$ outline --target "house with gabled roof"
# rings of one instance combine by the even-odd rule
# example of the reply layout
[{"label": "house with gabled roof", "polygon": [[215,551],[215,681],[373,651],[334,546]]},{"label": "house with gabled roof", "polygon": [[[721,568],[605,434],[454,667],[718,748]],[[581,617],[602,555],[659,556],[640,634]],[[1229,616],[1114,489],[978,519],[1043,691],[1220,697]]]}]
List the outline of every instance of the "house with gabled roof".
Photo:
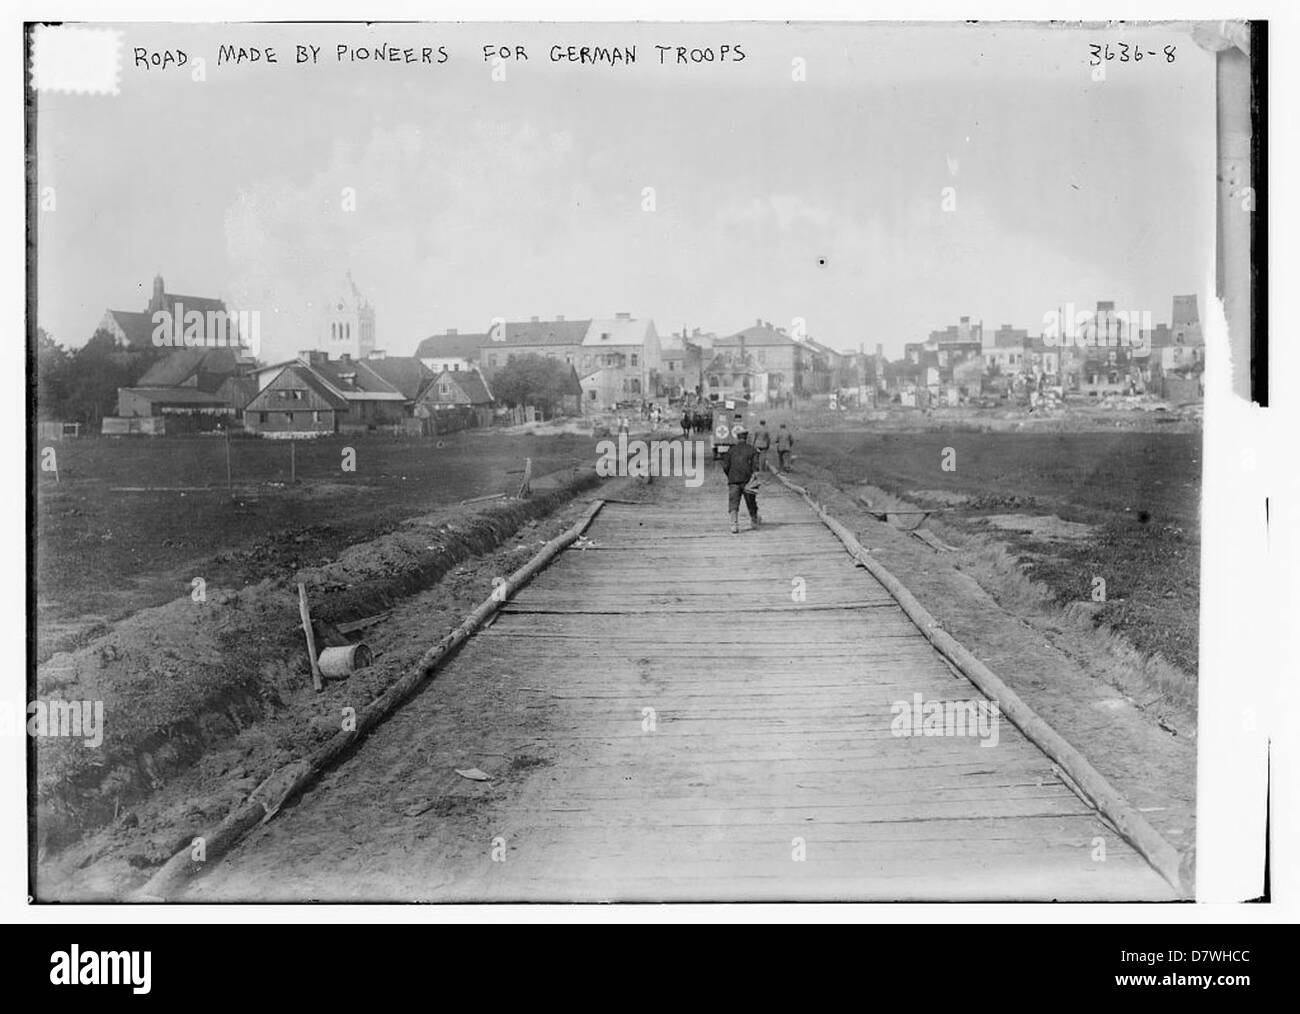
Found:
[{"label": "house with gabled roof", "polygon": [[257,389],[245,374],[245,365],[233,348],[179,348],[166,354],[147,369],[135,386],[118,389],[116,414],[119,419],[135,419],[167,416],[166,429],[154,429],[149,432],[186,432],[212,429],[237,417]]},{"label": "house with gabled roof", "polygon": [[716,339],[713,346],[714,356],[706,366],[704,390],[713,401],[729,392],[741,393],[746,378],[754,385],[759,374],[763,375],[761,382],[768,396],[782,396],[809,391],[816,352],[808,344],[793,337],[782,327],[773,326],[770,322],[757,318],[755,325],[728,336]]},{"label": "house with gabled roof", "polygon": [[611,408],[622,402],[637,401],[654,397],[657,391],[661,352],[660,340],[653,320],[649,318],[633,318],[630,313],[617,313],[614,317],[592,319],[581,346],[580,360],[577,369],[585,401],[603,408]]},{"label": "house with gabled roof", "polygon": [[349,402],[304,361],[296,361],[283,365],[244,409],[244,427],[249,432],[266,436],[295,437],[315,436],[339,432],[342,419],[350,409]]},{"label": "house with gabled roof", "polygon": [[479,365],[479,352],[490,339],[487,333],[463,333],[454,328],[448,328],[445,333],[432,335],[422,340],[417,348],[415,355],[435,376],[445,369],[456,371],[477,369]]},{"label": "house with gabled roof", "polygon": [[577,367],[581,348],[590,326],[592,319],[570,320],[560,316],[553,320],[545,321],[533,316],[530,321],[494,321],[488,332],[486,340],[479,348],[478,365],[480,372],[488,379],[515,356],[533,354],[555,359]]},{"label": "house with gabled roof", "polygon": [[408,415],[439,371],[431,370],[418,356],[391,356],[376,351],[364,360],[364,364],[402,394],[406,400]]},{"label": "house with gabled roof", "polygon": [[470,426],[486,426],[492,422],[494,400],[486,381],[477,370],[458,370],[444,369],[426,387],[414,408],[415,417],[429,420],[431,432],[445,432]]},{"label": "house with gabled roof", "polygon": [[296,359],[268,366],[255,372],[260,390],[244,409],[245,429],[266,435],[318,435],[322,433],[364,431],[399,425],[407,414],[405,396],[363,360],[353,360],[349,353],[334,361],[324,351],[305,351]]}]

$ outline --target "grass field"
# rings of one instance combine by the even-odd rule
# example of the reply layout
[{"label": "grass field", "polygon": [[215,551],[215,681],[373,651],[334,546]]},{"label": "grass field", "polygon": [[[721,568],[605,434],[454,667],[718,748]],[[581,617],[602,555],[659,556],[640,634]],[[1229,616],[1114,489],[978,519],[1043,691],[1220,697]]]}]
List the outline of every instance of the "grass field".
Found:
[{"label": "grass field", "polygon": [[[36,471],[37,524],[35,553],[38,629],[37,660],[75,646],[124,615],[189,594],[192,579],[200,575],[211,587],[235,587],[333,559],[345,547],[391,530],[400,520],[461,499],[517,489],[525,457],[532,457],[534,477],[595,462],[594,441],[578,435],[533,436],[465,431],[428,441],[369,436],[333,437],[296,443],[240,438],[230,442],[233,497],[227,488],[226,443],[221,438],[89,439],[54,444],[60,475]],[[343,470],[345,447],[355,450],[355,471]],[[291,482],[291,453],[296,457],[296,483]]]},{"label": "grass field", "polygon": [[[954,432],[896,433],[802,433],[797,449],[803,461],[826,470],[843,487],[867,483],[926,506],[945,507],[940,523],[997,536],[1019,556],[1029,576],[1047,585],[1060,603],[1090,600],[1096,576],[1105,580],[1105,600],[1094,615],[1148,654],[1158,653],[1191,675],[1197,672],[1199,596],[1201,434],[1121,431],[1064,433],[976,433]],[[944,470],[945,448],[951,448],[952,470]],[[1089,527],[1058,525],[1052,518]]]}]

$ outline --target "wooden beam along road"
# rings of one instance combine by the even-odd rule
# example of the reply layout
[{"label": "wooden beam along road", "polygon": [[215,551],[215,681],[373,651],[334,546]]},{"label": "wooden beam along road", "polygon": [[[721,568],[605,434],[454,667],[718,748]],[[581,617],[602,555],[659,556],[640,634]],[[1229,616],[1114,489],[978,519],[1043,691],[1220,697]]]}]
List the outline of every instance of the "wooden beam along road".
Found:
[{"label": "wooden beam along road", "polygon": [[[1176,896],[1167,882],[1058,776],[1057,767],[932,646],[882,585],[859,565],[802,499],[771,481],[760,494],[763,527],[730,534],[722,479],[713,468],[702,488],[660,477],[645,504],[607,503],[585,534],[518,593],[437,675],[333,772],[188,886],[186,899],[508,901],[1167,900]],[[953,717],[943,735],[906,735],[900,720],[934,701]],[[476,782],[455,773],[472,766],[492,777]]]}]

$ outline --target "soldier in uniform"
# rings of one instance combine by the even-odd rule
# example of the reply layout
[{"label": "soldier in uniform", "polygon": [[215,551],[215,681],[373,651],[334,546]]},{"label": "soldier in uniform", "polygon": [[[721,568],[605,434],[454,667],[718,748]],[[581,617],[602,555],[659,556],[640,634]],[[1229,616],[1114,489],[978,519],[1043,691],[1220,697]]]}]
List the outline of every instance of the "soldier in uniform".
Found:
[{"label": "soldier in uniform", "polygon": [[748,441],[746,428],[741,423],[733,431],[735,442],[722,454],[722,468],[728,484],[728,510],[731,521],[731,533],[739,533],[739,505],[743,496],[750,519],[752,529],[759,528],[760,522],[757,501],[757,492],[751,481],[757,476],[758,451]]}]

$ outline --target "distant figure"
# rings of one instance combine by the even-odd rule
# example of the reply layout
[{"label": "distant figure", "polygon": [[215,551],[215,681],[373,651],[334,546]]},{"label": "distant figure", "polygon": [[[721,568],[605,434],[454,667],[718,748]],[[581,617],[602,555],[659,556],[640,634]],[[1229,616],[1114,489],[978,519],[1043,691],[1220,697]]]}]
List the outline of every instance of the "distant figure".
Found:
[{"label": "distant figure", "polygon": [[764,474],[767,470],[767,455],[771,446],[772,436],[767,427],[765,420],[760,420],[759,428],[754,435],[753,444],[758,453],[758,471]]},{"label": "distant figure", "polygon": [[738,518],[740,501],[743,496],[750,519],[752,529],[758,529],[760,522],[757,501],[757,489],[751,480],[755,480],[758,452],[747,440],[748,433],[742,423],[733,432],[735,443],[722,454],[722,468],[728,482],[728,510],[731,522],[731,531],[734,535],[739,532]]},{"label": "distant figure", "polygon": [[621,434],[626,434],[629,432],[630,424],[629,420],[627,416],[619,416],[618,429]]},{"label": "distant figure", "polygon": [[787,471],[789,467],[789,460],[793,445],[793,438],[785,423],[781,423],[774,443],[778,454],[778,467],[781,472]]},{"label": "distant figure", "polygon": [[692,424],[692,417],[690,411],[684,408],[680,423],[682,430],[683,440],[687,439],[690,435]]}]

